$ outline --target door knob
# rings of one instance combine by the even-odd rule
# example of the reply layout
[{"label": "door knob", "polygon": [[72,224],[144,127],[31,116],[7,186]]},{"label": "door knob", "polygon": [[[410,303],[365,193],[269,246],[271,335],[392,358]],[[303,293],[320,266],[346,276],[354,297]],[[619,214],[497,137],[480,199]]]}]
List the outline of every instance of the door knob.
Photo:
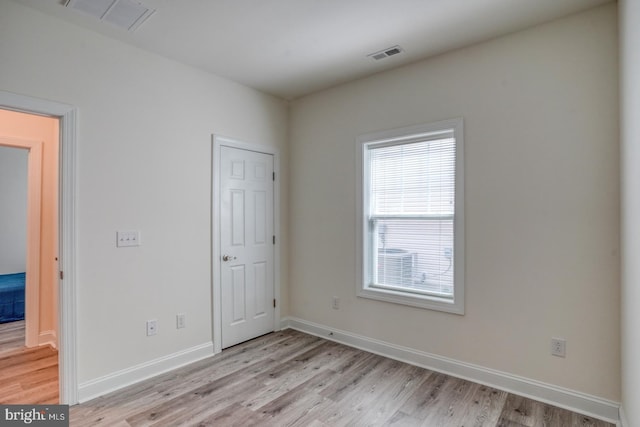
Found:
[{"label": "door knob", "polygon": [[226,261],[235,260],[236,258],[235,256],[225,255],[223,255],[222,260],[226,262]]}]

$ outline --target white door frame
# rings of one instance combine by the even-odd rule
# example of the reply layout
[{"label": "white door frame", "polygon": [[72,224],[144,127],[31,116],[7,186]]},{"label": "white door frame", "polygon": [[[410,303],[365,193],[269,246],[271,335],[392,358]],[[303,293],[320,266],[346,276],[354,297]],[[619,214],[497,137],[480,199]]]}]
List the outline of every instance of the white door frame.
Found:
[{"label": "white door frame", "polygon": [[213,338],[214,354],[222,352],[222,321],[221,280],[220,273],[221,269],[220,228],[219,214],[220,210],[220,184],[221,180],[220,173],[220,148],[224,146],[273,155],[275,179],[274,184],[274,233],[276,240],[274,251],[274,297],[276,301],[274,316],[274,330],[280,330],[280,227],[280,189],[279,152],[278,148],[255,144],[246,143],[234,139],[214,134],[212,138],[213,147],[212,158],[212,209],[211,213],[212,231],[212,302]]},{"label": "white door frame", "polygon": [[59,270],[64,273],[64,279],[59,281],[59,305],[58,310],[60,403],[72,405],[78,403],[76,331],[76,241],[75,202],[77,198],[76,175],[76,145],[77,109],[71,105],[0,91],[0,108],[34,114],[56,117],[60,120],[59,198]]}]

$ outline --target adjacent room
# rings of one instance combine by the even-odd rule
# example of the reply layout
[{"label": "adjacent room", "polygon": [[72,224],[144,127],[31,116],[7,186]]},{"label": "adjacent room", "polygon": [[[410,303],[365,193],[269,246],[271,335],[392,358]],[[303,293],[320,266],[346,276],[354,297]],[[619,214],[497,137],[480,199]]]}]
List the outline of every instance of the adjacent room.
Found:
[{"label": "adjacent room", "polygon": [[32,403],[57,403],[59,399],[57,339],[58,317],[57,307],[58,301],[58,160],[59,123],[56,118],[0,109],[0,196],[2,200],[2,218],[0,230],[0,365],[5,367],[3,377],[0,398],[3,403],[19,403],[27,399]]},{"label": "adjacent room", "polygon": [[[39,380],[30,381],[21,403],[69,403],[72,425],[556,425],[640,426],[640,244],[640,167],[640,3],[634,0],[343,1],[289,0],[246,1],[92,0],[4,0],[0,2],[0,112],[52,120],[55,147],[40,136],[10,135],[0,127],[1,276],[26,273],[26,292],[37,288],[37,323],[26,324],[25,348],[49,348],[48,372],[56,371],[55,396],[37,400]],[[11,180],[26,184],[25,157],[44,146],[42,214],[39,227],[10,223],[27,199],[4,201]],[[26,245],[17,231],[39,229],[38,281],[30,273]],[[7,380],[23,368],[0,355],[0,404],[14,403]],[[15,138],[32,141],[22,150],[2,143]]]},{"label": "adjacent room", "polygon": [[3,351],[22,347],[24,343],[25,287],[26,266],[27,194],[27,150],[13,147],[0,146],[0,198],[3,208],[3,215],[0,223],[2,239],[0,249],[0,321],[0,341]]}]

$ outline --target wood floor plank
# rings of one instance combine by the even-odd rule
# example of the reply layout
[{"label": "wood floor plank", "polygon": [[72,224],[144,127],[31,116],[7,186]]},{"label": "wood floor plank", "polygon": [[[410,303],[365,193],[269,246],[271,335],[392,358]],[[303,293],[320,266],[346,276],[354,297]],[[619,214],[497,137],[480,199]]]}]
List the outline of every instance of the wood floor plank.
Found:
[{"label": "wood floor plank", "polygon": [[[174,397],[167,401],[158,404],[127,419],[130,424],[138,426],[163,425],[170,425],[180,423],[193,416],[204,411],[216,412],[232,403],[236,396],[245,394],[259,387],[259,383],[251,379],[245,380],[234,375],[230,375],[199,387],[187,393]],[[257,364],[266,364],[270,361],[262,361]]]},{"label": "wood floor plank", "polygon": [[594,419],[594,418],[572,412],[570,412],[571,416],[571,427],[606,427],[612,425],[608,423],[601,420]]},{"label": "wood floor plank", "polygon": [[4,382],[18,376],[26,375],[36,370],[49,368],[57,366],[58,361],[57,358],[57,354],[50,354],[48,351],[47,354],[42,354],[39,358],[29,361],[24,361],[21,363],[17,363],[7,367],[0,369],[0,383]]},{"label": "wood floor plank", "polygon": [[27,373],[20,378],[20,383],[24,389],[28,389],[40,386],[45,383],[52,383],[58,381],[58,365],[57,364],[41,369]]},{"label": "wood floor plank", "polygon": [[408,415],[417,419],[422,419],[429,414],[433,407],[439,405],[442,390],[447,383],[450,377],[444,374],[434,372],[428,376],[424,377],[420,386],[407,400],[404,405],[402,405],[398,411],[403,414]]},{"label": "wood floor plank", "polygon": [[361,426],[382,425],[391,419],[391,416],[402,406],[421,384],[424,378],[431,375],[432,372],[412,365],[402,364],[402,368],[393,379],[390,378],[385,389],[377,397],[374,402],[367,402],[367,408],[357,408],[358,412],[362,413],[362,416],[355,420],[354,426]]},{"label": "wood floor plank", "polygon": [[321,408],[329,404],[326,399],[313,390],[320,384],[325,384],[336,374],[329,370],[324,370],[308,380],[261,407],[254,409],[260,414],[262,419],[268,422],[280,422],[286,425],[292,425],[309,414],[317,412],[319,407]]},{"label": "wood floor plank", "polygon": [[25,346],[25,320],[17,321],[0,324],[0,353],[17,349],[19,349]]},{"label": "wood floor plank", "polygon": [[[277,350],[257,353],[263,357],[275,356],[276,360],[269,358],[247,365],[254,357],[250,357],[243,362],[244,366],[240,374],[235,368],[225,376],[220,378],[216,377],[209,377],[209,381],[203,385],[168,401],[143,413],[127,419],[132,425],[160,425],[168,423],[186,423],[188,419],[196,418],[216,412],[231,403],[235,396],[240,395],[248,396],[250,392],[254,394],[265,387],[264,379],[271,377],[264,374],[283,363],[279,352],[286,352],[294,359],[299,351],[303,353],[311,351],[316,347],[322,345],[323,341],[301,337],[298,344],[294,345],[281,346]],[[205,398],[216,403],[204,406],[200,405],[187,414],[179,413],[186,402],[192,402]],[[225,358],[220,363],[225,366],[228,364],[229,359]],[[305,351],[305,346],[312,348]]]},{"label": "wood floor plank", "polygon": [[358,386],[369,373],[385,360],[383,357],[377,355],[365,353],[356,363],[350,364],[348,369],[343,370],[341,373],[331,385],[320,393],[334,401],[338,401],[351,390]]},{"label": "wood floor plank", "polygon": [[0,354],[0,370],[16,365],[20,365],[25,363],[34,361],[51,356],[57,356],[57,351],[49,346],[43,346],[39,347],[32,347],[30,348],[24,347]]},{"label": "wood floor plank", "polygon": [[42,384],[36,387],[21,391],[6,397],[1,404],[37,404],[53,402],[57,403],[58,393],[58,381]]},{"label": "wood floor plank", "polygon": [[470,401],[470,397],[473,393],[475,384],[465,380],[456,378],[449,377],[439,397],[438,404],[432,407],[428,414],[424,414],[422,425],[427,427],[437,425],[463,425],[463,419],[466,407]]},{"label": "wood floor plank", "polygon": [[7,384],[7,385],[0,387],[0,404],[6,404],[7,401],[15,395],[24,391],[20,384],[16,382],[16,383]]},{"label": "wood floor plank", "polygon": [[421,420],[417,418],[411,416],[401,411],[396,411],[382,426],[405,427],[412,427],[421,425]]},{"label": "wood floor plank", "polygon": [[[264,385],[262,388],[258,387],[250,393],[245,395],[242,406],[253,409],[257,415],[252,420],[263,425],[271,423],[276,417],[278,422],[294,423],[323,401],[321,397],[309,399],[316,394],[313,390],[327,382],[335,373],[329,369],[332,365],[332,361],[340,351],[336,352],[337,344],[324,342],[319,346],[313,347],[307,351],[279,361],[279,364],[259,375],[254,376],[254,380]],[[313,399],[317,403],[310,403]],[[284,421],[289,417],[290,421]]]},{"label": "wood floor plank", "polygon": [[83,419],[90,418],[98,425],[107,425],[114,420],[110,415],[113,408],[118,408],[121,414],[127,418],[136,414],[141,406],[152,405],[160,400],[169,401],[201,386],[238,371],[242,371],[242,375],[254,375],[256,366],[250,363],[274,357],[278,358],[288,354],[295,354],[302,349],[315,344],[319,345],[322,341],[315,337],[297,332],[293,333],[276,333],[232,347],[213,357],[205,359],[172,372],[161,375],[153,380],[139,383],[124,390],[120,390],[102,398],[95,399],[79,408],[73,407],[70,411]]},{"label": "wood floor plank", "polygon": [[[330,342],[326,342],[321,345],[292,358],[283,360],[281,364],[255,378],[268,386],[265,390],[252,398],[247,397],[243,404],[248,407],[259,408],[308,380],[316,375],[319,370],[329,370],[335,375],[334,367],[340,370],[342,362],[342,357],[346,352],[347,348]],[[325,386],[326,382],[315,386],[320,388]]]},{"label": "wood floor plank", "polygon": [[496,425],[500,416],[501,409],[504,405],[508,393],[503,391],[492,388],[484,385],[476,384],[473,393],[470,397],[461,421],[461,425],[472,427],[491,426]]},{"label": "wood floor plank", "polygon": [[532,427],[553,426],[610,426],[611,424],[582,415],[576,414],[570,411],[540,402],[510,394],[507,398],[497,424],[499,426],[512,426],[514,425]]},{"label": "wood floor plank", "polygon": [[324,405],[316,407],[316,412],[313,419],[323,424],[334,427],[342,427],[351,426],[358,417],[360,415],[346,405],[339,405],[334,401],[326,398]]},{"label": "wood floor plank", "polygon": [[56,350],[48,346],[25,348],[18,349],[3,353],[0,357],[0,404],[22,404],[57,403],[59,398],[58,367],[58,354]]},{"label": "wood floor plank", "polygon": [[[342,395],[336,400],[334,395],[328,396],[347,412],[353,414],[353,418],[348,425],[357,425],[368,419],[367,416],[375,412],[376,408],[379,408],[379,403],[386,390],[399,379],[397,377],[403,366],[407,365],[394,360],[383,358],[382,362],[373,367],[356,385],[351,384],[349,387],[342,389]],[[363,425],[372,425],[367,420]]]},{"label": "wood floor plank", "polygon": [[[71,426],[109,426],[130,427],[153,426],[289,426],[293,427],[388,426],[458,426],[473,427],[515,426],[576,427],[581,426],[614,427],[608,423],[478,384],[406,364],[295,331],[285,330],[225,350],[220,354],[83,404],[71,407]],[[37,388],[37,374],[30,384]]]},{"label": "wood floor plank", "polygon": [[201,420],[199,424],[216,426],[214,425],[233,427],[240,427],[260,425],[265,424],[255,412],[237,402]]},{"label": "wood floor plank", "polygon": [[518,425],[530,427],[534,427],[536,420],[536,416],[541,418],[542,412],[541,403],[519,396],[513,395],[509,395],[506,400],[498,422],[498,426],[514,425]]}]

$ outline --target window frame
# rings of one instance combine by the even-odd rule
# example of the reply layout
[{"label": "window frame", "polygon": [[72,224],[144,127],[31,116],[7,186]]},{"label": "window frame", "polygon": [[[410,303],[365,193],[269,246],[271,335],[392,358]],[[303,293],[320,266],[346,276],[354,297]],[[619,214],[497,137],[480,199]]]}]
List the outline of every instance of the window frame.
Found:
[{"label": "window frame", "polygon": [[[357,261],[356,296],[382,301],[463,315],[465,287],[464,272],[464,250],[465,246],[464,235],[464,138],[462,117],[448,120],[364,134],[356,138],[357,215],[356,222],[357,226],[356,255]],[[390,287],[370,286],[373,258],[369,235],[369,221],[368,214],[369,194],[365,194],[365,189],[369,188],[367,159],[370,148],[411,143],[421,141],[439,139],[440,136],[452,133],[455,140],[455,207],[453,217],[453,250],[454,274],[453,298],[445,298],[421,293],[390,289]]]}]

